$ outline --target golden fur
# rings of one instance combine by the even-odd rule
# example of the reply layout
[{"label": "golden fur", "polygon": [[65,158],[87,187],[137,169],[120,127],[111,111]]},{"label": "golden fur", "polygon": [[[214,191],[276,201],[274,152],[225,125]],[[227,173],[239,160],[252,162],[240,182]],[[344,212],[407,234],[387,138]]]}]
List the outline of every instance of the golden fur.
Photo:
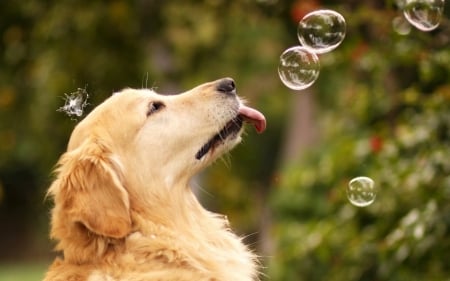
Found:
[{"label": "golden fur", "polygon": [[242,103],[235,94],[218,91],[218,86],[227,78],[203,84],[180,95],[164,96],[147,89],[127,89],[113,95],[92,111],[73,131],[66,151],[60,158],[56,172],[56,178],[47,192],[54,202],[51,224],[51,238],[58,241],[56,248],[62,255],[51,264],[44,281],[69,280],[73,281],[166,280],[223,280],[244,281],[257,280],[257,262],[255,256],[229,228],[225,217],[207,211],[199,203],[189,187],[189,182],[193,176],[240,141],[241,130],[214,145],[208,153],[199,159],[194,157],[202,145],[218,132],[237,115]]}]

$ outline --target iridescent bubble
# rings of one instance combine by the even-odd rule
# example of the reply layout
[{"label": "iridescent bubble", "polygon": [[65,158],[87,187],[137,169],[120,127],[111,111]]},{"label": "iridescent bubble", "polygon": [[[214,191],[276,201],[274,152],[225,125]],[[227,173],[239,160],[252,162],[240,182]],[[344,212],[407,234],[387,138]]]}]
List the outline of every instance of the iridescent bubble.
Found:
[{"label": "iridescent bubble", "polygon": [[346,23],[344,17],[340,14],[332,10],[318,10],[310,13],[303,17],[303,18],[298,25],[297,35],[301,45],[309,49],[313,52],[320,54],[328,52],[340,45],[344,38],[346,33]]},{"label": "iridescent bubble", "polygon": [[443,13],[444,7],[444,0],[405,0],[405,4],[403,9],[403,13],[406,19],[414,26],[418,29],[422,31],[430,31],[438,27]]},{"label": "iridescent bubble", "polygon": [[399,16],[400,17],[395,17],[392,22],[392,24],[394,31],[401,35],[407,35],[409,34],[411,30],[411,26],[407,20],[403,17]]},{"label": "iridescent bubble", "polygon": [[352,204],[359,207],[365,207],[373,203],[376,197],[377,191],[374,182],[370,177],[361,176],[352,179],[349,183],[347,187],[347,197]]},{"label": "iridescent bubble", "polygon": [[294,90],[302,90],[307,88],[313,84],[318,78],[320,70],[320,64],[318,56],[302,46],[296,46],[287,49],[281,54],[278,69],[278,73],[281,80],[286,86]]},{"label": "iridescent bubble", "polygon": [[394,0],[395,3],[399,9],[403,10],[403,9],[406,4],[406,1],[408,0]]},{"label": "iridescent bubble", "polygon": [[88,105],[87,100],[89,96],[86,90],[87,89],[79,88],[74,92],[69,94],[65,94],[65,104],[56,111],[64,112],[69,116],[75,116],[79,117],[83,115],[84,108]]}]

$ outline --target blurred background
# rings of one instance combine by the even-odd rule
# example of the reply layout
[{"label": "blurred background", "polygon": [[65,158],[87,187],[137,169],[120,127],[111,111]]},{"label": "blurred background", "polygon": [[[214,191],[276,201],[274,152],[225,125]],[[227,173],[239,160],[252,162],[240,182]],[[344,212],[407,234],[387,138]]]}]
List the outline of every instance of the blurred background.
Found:
[{"label": "blurred background", "polygon": [[[229,76],[235,79],[239,95],[266,114],[268,129],[260,136],[248,127],[244,142],[223,161],[219,161],[201,175],[197,184],[202,187],[199,196],[208,209],[227,214],[232,226],[262,256],[264,280],[346,280],[450,280],[450,8],[447,0],[440,26],[431,32],[423,32],[404,22],[400,1],[388,0],[244,0],[170,1],[144,0],[128,1],[46,0],[4,1],[0,3],[0,280],[40,280],[55,254],[51,251],[54,244],[47,238],[50,203],[44,199],[54,165],[65,148],[71,131],[78,121],[56,110],[65,103],[64,96],[83,88],[90,94],[85,114],[114,92],[126,87],[147,87],[166,94],[179,93],[207,81]],[[336,50],[320,56],[321,74],[313,86],[301,92],[290,90],[281,83],[277,73],[279,56],[288,47],[299,45],[296,34],[298,21],[307,13],[321,8],[332,9],[342,14],[347,21],[347,33],[343,42]],[[367,176],[373,179],[379,190],[376,201],[368,207],[360,208],[349,203],[345,191],[349,180],[358,176]]]}]

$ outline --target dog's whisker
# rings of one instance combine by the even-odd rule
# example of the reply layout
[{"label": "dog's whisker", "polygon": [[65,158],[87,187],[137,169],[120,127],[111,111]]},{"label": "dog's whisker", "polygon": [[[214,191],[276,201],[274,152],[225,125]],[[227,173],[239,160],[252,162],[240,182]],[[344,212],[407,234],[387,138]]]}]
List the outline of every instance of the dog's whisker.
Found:
[{"label": "dog's whisker", "polygon": [[230,169],[231,167],[231,155],[228,153],[225,154],[220,157],[220,159],[225,166],[226,168]]}]

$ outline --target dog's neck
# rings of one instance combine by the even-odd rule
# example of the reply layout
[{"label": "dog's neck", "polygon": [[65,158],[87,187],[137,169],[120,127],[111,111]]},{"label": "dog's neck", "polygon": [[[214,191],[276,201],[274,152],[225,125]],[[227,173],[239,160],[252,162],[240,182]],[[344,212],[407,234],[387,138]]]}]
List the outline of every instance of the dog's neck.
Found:
[{"label": "dog's neck", "polygon": [[[187,184],[170,188],[160,188],[157,193],[150,191],[143,194],[130,194],[130,198],[132,209],[132,214],[140,215],[152,224],[168,228],[176,231],[179,229],[201,230],[211,226],[211,220],[215,221],[220,216],[212,213],[203,208],[189,186]],[[227,219],[219,219],[214,225],[214,227],[221,229],[228,224]],[[136,227],[142,227],[140,224]]]},{"label": "dog's neck", "polygon": [[[238,237],[229,230],[228,221],[224,216],[212,213],[203,208],[189,187],[184,187],[182,192],[173,192],[172,196],[160,194],[154,198],[130,196],[130,200],[134,200],[131,205],[132,230],[126,237],[117,239],[100,236],[79,225],[74,225],[72,231],[63,231],[77,236],[77,245],[70,244],[74,237],[54,237],[60,239],[58,248],[64,251],[64,260],[71,264],[96,264],[101,265],[109,260],[119,261],[123,258],[130,258],[130,253],[134,253],[131,258],[138,261],[147,260],[160,260],[165,262],[182,263],[189,261],[189,264],[195,264],[202,273],[222,269],[224,263],[230,264],[230,268],[240,268],[246,271],[249,276],[256,274],[256,257],[250,253]],[[215,256],[215,260],[204,260],[205,256]],[[230,276],[231,272],[222,272],[223,276]],[[176,257],[172,256],[174,252],[181,253]],[[85,242],[80,244],[80,238]],[[211,251],[210,255],[204,254]],[[54,230],[56,235],[57,226]],[[81,244],[84,248],[79,248]],[[237,261],[236,257],[241,257]],[[230,280],[239,280],[231,278]]]},{"label": "dog's neck", "polygon": [[[126,240],[127,248],[134,247],[144,251],[147,256],[156,255],[158,259],[165,260],[171,259],[171,253],[175,252],[185,254],[178,257],[181,264],[189,259],[189,264],[196,264],[199,270],[203,272],[218,270],[227,270],[227,272],[222,272],[217,276],[229,276],[231,280],[242,280],[239,276],[233,277],[233,274],[241,274],[256,277],[256,256],[252,254],[235,234],[230,231],[228,221],[225,216],[210,212],[203,208],[189,187],[185,187],[183,197],[172,196],[159,201],[154,201],[144,210],[132,210],[133,227],[134,231]],[[228,268],[239,268],[236,273],[228,272]],[[204,256],[216,258],[213,260],[205,260]],[[229,264],[231,267],[223,267],[223,264]],[[183,193],[174,192],[179,195]],[[159,241],[153,244],[152,241]]]},{"label": "dog's neck", "polygon": [[[191,190],[189,186],[179,186],[177,190],[172,190],[161,188],[157,194],[148,192],[141,194],[136,194],[130,193],[130,214],[132,222],[132,230],[130,234],[138,232],[145,236],[157,235],[159,230],[165,229],[163,232],[167,235],[181,236],[194,241],[197,239],[205,241],[213,234],[218,235],[229,228],[227,217],[218,214],[212,213],[203,208]],[[93,262],[96,259],[103,259],[110,249],[120,247],[125,241],[127,237],[117,239],[96,234],[80,224],[69,224],[65,219],[55,219],[54,222],[65,222],[61,225],[53,224],[52,231],[52,236],[59,241],[57,248],[59,250],[64,250],[64,255],[66,259],[72,260],[77,263]],[[85,241],[76,245],[70,245],[70,241],[78,241],[81,239]],[[86,248],[78,249],[79,245],[84,245]],[[227,235],[235,235],[230,232],[226,231]],[[55,216],[59,214],[59,212],[54,211]]]}]

